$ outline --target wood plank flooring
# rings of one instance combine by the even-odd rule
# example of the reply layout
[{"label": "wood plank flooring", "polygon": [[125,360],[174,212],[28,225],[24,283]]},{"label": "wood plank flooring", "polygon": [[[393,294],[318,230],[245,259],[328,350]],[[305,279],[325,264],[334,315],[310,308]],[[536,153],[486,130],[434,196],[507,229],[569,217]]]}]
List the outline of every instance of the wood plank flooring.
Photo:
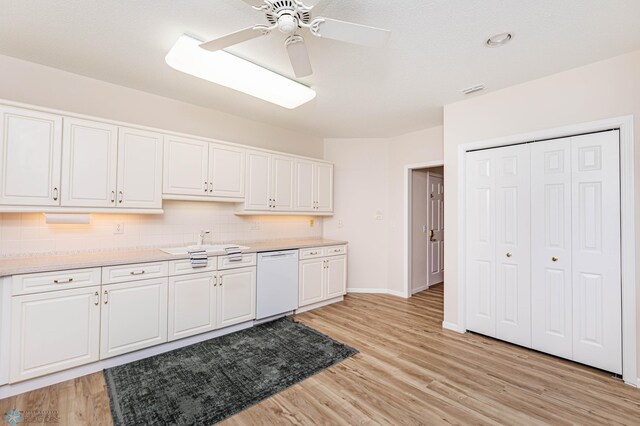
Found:
[{"label": "wood plank flooring", "polygon": [[[225,421],[225,425],[341,424],[402,425],[468,424],[557,425],[581,424],[590,425],[640,425],[640,391],[612,378],[607,373],[478,335],[450,332],[441,328],[443,297],[443,286],[436,286],[407,300],[385,295],[349,295],[344,302],[299,315],[296,319],[334,338],[358,349],[360,354],[278,394]],[[12,408],[27,410],[59,410],[60,424],[111,425],[109,403],[102,374],[99,373],[0,401],[0,414]]]}]

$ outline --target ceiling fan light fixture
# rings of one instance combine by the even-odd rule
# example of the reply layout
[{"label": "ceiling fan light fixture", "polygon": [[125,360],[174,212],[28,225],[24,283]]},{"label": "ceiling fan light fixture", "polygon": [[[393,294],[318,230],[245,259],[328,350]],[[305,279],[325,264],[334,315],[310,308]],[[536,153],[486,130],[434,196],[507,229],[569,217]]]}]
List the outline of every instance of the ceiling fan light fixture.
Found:
[{"label": "ceiling fan light fixture", "polygon": [[212,82],[289,109],[294,109],[310,101],[315,98],[316,93],[313,89],[258,65],[221,50],[211,52],[200,47],[202,41],[185,34],[178,39],[165,58],[166,63],[173,68],[184,73]]},{"label": "ceiling fan light fixture", "polygon": [[486,47],[495,48],[503,46],[511,41],[513,37],[513,33],[505,32],[503,33],[497,34],[490,37],[486,40],[485,45]]}]

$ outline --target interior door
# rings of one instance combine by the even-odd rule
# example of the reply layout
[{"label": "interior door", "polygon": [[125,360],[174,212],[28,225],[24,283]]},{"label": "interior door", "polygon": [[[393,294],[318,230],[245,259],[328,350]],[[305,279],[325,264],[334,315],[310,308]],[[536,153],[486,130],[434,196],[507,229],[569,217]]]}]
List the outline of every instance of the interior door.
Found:
[{"label": "interior door", "polygon": [[163,343],[167,341],[167,278],[160,278],[115,284],[110,284],[102,287],[102,297],[100,345],[100,358],[103,359]]},{"label": "interior door", "polygon": [[0,178],[0,204],[9,205],[23,205],[55,206],[59,205],[62,135],[62,117],[50,114],[8,107],[0,107]]},{"label": "interior door", "polygon": [[217,277],[211,272],[206,272],[173,277],[169,277],[168,302],[168,340],[170,341],[210,331],[216,329],[217,311]]},{"label": "interior door", "polygon": [[572,358],[572,278],[571,215],[571,142],[570,138],[531,143],[531,216],[532,284],[531,299],[532,321],[532,348],[563,357]]},{"label": "interior door", "polygon": [[245,183],[244,185],[245,173],[245,152],[241,149],[222,145],[210,144],[209,153],[209,169],[210,195],[218,197],[235,197],[240,198],[244,197]]},{"label": "interior door", "polygon": [[572,267],[573,307],[573,360],[612,372],[622,374],[621,299],[620,240],[620,188],[619,165],[619,130],[573,137],[571,141],[572,175],[572,227],[573,263]]},{"label": "interior door", "polygon": [[294,201],[295,203],[295,211],[314,211],[316,206],[314,192],[315,165],[313,162],[302,160],[295,160],[295,174],[296,180]]},{"label": "interior door", "polygon": [[117,206],[125,208],[162,208],[162,203],[163,149],[162,138],[160,134],[133,129],[121,128],[119,132],[118,145],[118,172],[117,183],[118,197]]},{"label": "interior door", "polygon": [[209,143],[198,140],[169,136],[164,136],[164,143],[163,194],[194,196],[206,196],[209,194],[208,175],[208,163]]},{"label": "interior door", "polygon": [[255,319],[256,315],[256,267],[243,268],[226,270],[218,273],[218,318],[217,327],[221,328]]},{"label": "interior door", "polygon": [[492,336],[496,336],[495,292],[495,153],[492,149],[466,153],[466,183],[467,187],[466,222],[467,253],[466,266],[466,323],[469,330]]},{"label": "interior door", "polygon": [[324,283],[324,275],[325,267],[324,259],[320,258],[321,259],[313,259],[303,260],[299,262],[299,304],[301,307],[322,301],[325,299]]},{"label": "interior door", "polygon": [[12,317],[10,379],[12,383],[93,362],[99,360],[100,315],[99,296],[100,286],[18,296],[12,298]]},{"label": "interior door", "polygon": [[245,210],[256,210],[263,211],[271,209],[271,162],[269,154],[258,152],[251,152],[247,154],[247,184],[245,202]]},{"label": "interior door", "polygon": [[315,168],[315,190],[314,192],[317,210],[323,212],[333,212],[333,164],[318,163]]},{"label": "interior door", "polygon": [[428,284],[429,286],[443,282],[444,278],[444,195],[443,180],[442,176],[429,173],[428,180],[428,188],[429,192],[427,225],[429,229],[429,238],[427,254],[428,258],[427,264],[428,266]]},{"label": "interior door", "polygon": [[288,211],[293,210],[294,178],[294,159],[291,157],[272,155],[272,202],[275,210]]},{"label": "interior door", "polygon": [[84,120],[65,118],[63,134],[63,156],[61,206],[88,207],[115,207],[116,197],[117,153],[118,147],[117,143],[118,133],[117,126]]},{"label": "interior door", "polygon": [[495,179],[496,231],[495,243],[496,259],[496,336],[500,339],[524,346],[531,347],[531,260],[530,237],[531,233],[530,218],[530,148],[528,144],[495,149]]}]

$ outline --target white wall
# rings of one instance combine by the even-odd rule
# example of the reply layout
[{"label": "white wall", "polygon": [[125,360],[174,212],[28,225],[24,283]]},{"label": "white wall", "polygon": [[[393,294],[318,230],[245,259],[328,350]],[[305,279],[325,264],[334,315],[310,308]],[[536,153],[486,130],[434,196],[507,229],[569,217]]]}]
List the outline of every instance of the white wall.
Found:
[{"label": "white wall", "polygon": [[[335,163],[335,216],[324,220],[324,237],[349,240],[349,277],[348,285],[350,289],[374,289],[400,295],[405,291],[403,286],[404,202],[404,165],[443,159],[442,138],[442,126],[387,139],[325,139],[325,159]],[[375,217],[378,210],[382,213],[383,219],[377,221]]]},{"label": "white wall", "polygon": [[14,58],[0,55],[0,99],[4,99],[72,112],[190,134],[319,158],[323,155],[323,139],[236,116],[113,84]]},{"label": "white wall", "polygon": [[[445,232],[447,239],[445,250],[445,321],[454,324],[458,322],[457,298],[458,294],[457,260],[458,246],[457,242],[458,234],[457,224],[459,212],[457,200],[459,186],[457,148],[459,144],[609,118],[633,114],[635,118],[635,186],[640,189],[640,50],[631,53],[498,91],[446,106],[444,111],[445,181]],[[640,197],[636,195],[636,228],[640,230]],[[636,265],[640,265],[640,249],[636,246]]]},{"label": "white wall", "polygon": [[[198,202],[164,201],[165,214],[158,215],[92,214],[90,225],[46,225],[44,213],[14,213],[0,214],[0,257],[11,257],[35,255],[65,254],[69,253],[159,247],[178,246],[196,243],[200,230],[209,230],[213,233],[207,237],[207,241],[220,242],[236,242],[289,238],[320,238],[322,234],[322,221],[315,221],[315,227],[310,226],[310,217],[282,216],[261,216],[251,217],[234,215],[236,204]],[[124,233],[115,235],[114,230],[118,223],[124,223]]]}]

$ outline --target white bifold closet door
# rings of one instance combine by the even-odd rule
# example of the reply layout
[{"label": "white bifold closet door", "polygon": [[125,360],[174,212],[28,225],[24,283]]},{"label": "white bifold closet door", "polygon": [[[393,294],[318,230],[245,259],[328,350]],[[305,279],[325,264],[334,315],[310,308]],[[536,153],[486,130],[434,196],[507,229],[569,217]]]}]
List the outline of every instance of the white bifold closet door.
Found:
[{"label": "white bifold closet door", "polygon": [[531,346],[530,279],[530,229],[529,225],[530,207],[530,162],[528,145],[513,146],[473,152],[467,154],[467,190],[468,196],[467,233],[467,283],[467,325],[469,329],[504,340],[526,346]]},{"label": "white bifold closet door", "polygon": [[532,219],[533,289],[532,296],[533,328],[533,348],[619,374],[622,372],[620,242],[619,131],[609,131],[532,144]]}]

